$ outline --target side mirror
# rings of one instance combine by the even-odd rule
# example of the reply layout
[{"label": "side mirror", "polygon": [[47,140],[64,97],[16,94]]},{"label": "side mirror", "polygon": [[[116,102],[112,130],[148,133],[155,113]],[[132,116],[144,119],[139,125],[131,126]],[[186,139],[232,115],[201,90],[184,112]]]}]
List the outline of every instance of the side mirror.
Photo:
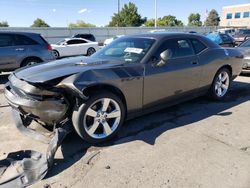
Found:
[{"label": "side mirror", "polygon": [[169,49],[168,49],[164,51],[160,54],[160,59],[161,59],[159,63],[157,63],[157,66],[160,67],[166,64],[168,60],[172,57],[172,51]]}]

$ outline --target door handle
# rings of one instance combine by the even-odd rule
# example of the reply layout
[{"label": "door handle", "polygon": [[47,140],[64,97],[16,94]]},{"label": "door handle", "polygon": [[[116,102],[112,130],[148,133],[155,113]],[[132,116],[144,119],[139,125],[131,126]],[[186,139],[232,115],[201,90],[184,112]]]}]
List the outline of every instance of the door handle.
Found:
[{"label": "door handle", "polygon": [[17,48],[14,50],[19,51],[24,51],[24,48]]},{"label": "door handle", "polygon": [[192,65],[196,65],[200,64],[196,61],[191,62]]}]

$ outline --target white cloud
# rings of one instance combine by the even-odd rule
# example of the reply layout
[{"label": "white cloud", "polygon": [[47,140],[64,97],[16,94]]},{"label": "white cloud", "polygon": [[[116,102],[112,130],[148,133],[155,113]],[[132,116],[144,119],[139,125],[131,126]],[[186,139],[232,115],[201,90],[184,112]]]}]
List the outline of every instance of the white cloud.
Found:
[{"label": "white cloud", "polygon": [[56,12],[57,10],[56,9],[52,9],[52,12]]},{"label": "white cloud", "polygon": [[87,11],[87,9],[85,8],[80,10],[79,9],[78,13],[81,14]]}]

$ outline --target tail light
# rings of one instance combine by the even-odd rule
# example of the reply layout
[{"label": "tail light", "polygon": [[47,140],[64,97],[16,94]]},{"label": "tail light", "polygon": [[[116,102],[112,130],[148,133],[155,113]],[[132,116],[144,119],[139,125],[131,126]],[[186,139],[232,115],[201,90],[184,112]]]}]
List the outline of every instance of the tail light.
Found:
[{"label": "tail light", "polygon": [[50,44],[47,44],[46,47],[47,50],[52,51],[52,48]]}]

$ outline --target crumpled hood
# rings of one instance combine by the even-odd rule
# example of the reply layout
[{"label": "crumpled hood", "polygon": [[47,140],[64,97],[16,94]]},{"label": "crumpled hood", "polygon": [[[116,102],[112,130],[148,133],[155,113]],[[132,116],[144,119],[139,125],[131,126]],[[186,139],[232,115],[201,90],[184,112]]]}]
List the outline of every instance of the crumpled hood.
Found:
[{"label": "crumpled hood", "polygon": [[107,68],[123,64],[124,63],[115,61],[104,60],[88,57],[81,56],[79,57],[67,58],[50,62],[36,65],[34,65],[30,67],[19,69],[13,73],[18,77],[18,78],[26,81],[32,83],[42,83],[55,79],[62,77],[69,76],[78,73],[93,69],[98,69]]}]

